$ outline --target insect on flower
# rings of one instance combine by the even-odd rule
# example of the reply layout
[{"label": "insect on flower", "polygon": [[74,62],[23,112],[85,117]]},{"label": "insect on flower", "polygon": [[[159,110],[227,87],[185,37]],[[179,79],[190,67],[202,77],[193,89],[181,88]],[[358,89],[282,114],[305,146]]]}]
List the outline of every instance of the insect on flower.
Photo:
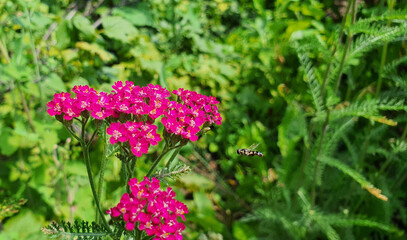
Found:
[{"label": "insect on flower", "polygon": [[237,154],[245,156],[256,156],[263,157],[264,155],[264,154],[258,151],[254,151],[254,149],[260,144],[253,144],[247,149],[237,149]]}]

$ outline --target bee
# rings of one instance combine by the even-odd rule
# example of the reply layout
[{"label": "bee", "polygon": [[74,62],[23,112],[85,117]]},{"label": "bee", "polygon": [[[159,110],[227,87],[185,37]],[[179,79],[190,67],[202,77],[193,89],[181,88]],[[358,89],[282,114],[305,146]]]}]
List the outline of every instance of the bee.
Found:
[{"label": "bee", "polygon": [[253,149],[254,149],[260,144],[253,144],[247,149],[237,149],[237,154],[247,156],[256,156],[263,157],[264,155],[264,154],[258,151],[253,151]]}]

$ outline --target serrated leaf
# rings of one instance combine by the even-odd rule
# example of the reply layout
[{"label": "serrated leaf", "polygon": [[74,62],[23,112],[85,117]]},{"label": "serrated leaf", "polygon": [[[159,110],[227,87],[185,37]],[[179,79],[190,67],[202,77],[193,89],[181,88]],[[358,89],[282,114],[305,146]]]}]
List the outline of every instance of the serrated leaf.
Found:
[{"label": "serrated leaf", "polygon": [[325,163],[330,166],[333,167],[337,168],[339,170],[343,173],[349,176],[357,182],[365,189],[370,193],[376,197],[384,201],[387,201],[387,197],[381,194],[381,190],[379,189],[374,187],[372,183],[371,183],[362,175],[355,170],[351,168],[345,164],[334,158],[332,158],[327,156],[323,156],[320,158],[321,162]]}]

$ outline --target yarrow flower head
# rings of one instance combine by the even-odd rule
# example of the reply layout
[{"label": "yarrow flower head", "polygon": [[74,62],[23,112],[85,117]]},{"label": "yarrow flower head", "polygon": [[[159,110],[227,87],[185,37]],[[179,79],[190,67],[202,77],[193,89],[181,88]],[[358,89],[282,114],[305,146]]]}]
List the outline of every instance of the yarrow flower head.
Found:
[{"label": "yarrow flower head", "polygon": [[156,145],[161,139],[160,135],[156,132],[158,127],[155,125],[142,122],[133,122],[129,121],[123,124],[118,122],[111,123],[107,130],[107,134],[111,135],[110,139],[110,143],[114,144],[118,142],[125,142],[129,141],[129,143],[131,150],[135,156],[140,157],[144,153],[148,153],[149,145]]},{"label": "yarrow flower head", "polygon": [[174,199],[176,193],[169,187],[166,191],[160,190],[160,182],[156,178],[148,179],[146,176],[143,181],[139,182],[136,178],[130,179],[129,184],[131,192],[130,194],[126,193],[123,196],[117,206],[107,210],[107,214],[116,219],[122,219],[125,221],[127,230],[132,231],[138,226],[139,230],[145,231],[148,236],[154,236],[153,240],[160,240],[164,239],[169,240],[179,240],[183,239],[181,233],[185,228],[184,224],[178,221],[178,217],[181,217],[185,222],[185,216],[188,212],[186,205]]},{"label": "yarrow flower head", "polygon": [[206,127],[215,124],[221,124],[222,119],[218,111],[218,102],[214,97],[202,95],[192,91],[181,89],[171,92],[178,97],[178,101],[169,101],[171,93],[166,89],[158,85],[149,84],[143,87],[137,86],[132,82],[128,81],[124,83],[118,80],[112,87],[111,93],[99,92],[88,86],[76,86],[71,90],[76,94],[72,97],[70,93],[58,93],[54,95],[54,99],[47,104],[49,115],[54,116],[61,121],[65,120],[69,124],[70,120],[82,116],[86,118],[91,117],[98,120],[102,120],[106,119],[108,124],[107,133],[111,136],[110,141],[113,145],[118,142],[128,142],[132,152],[135,156],[140,157],[142,154],[147,153],[150,145],[155,145],[162,139],[157,133],[157,126],[153,124],[156,119],[162,116],[161,121],[165,128],[166,133],[171,134],[166,136],[174,136],[185,140],[196,141],[200,132]]},{"label": "yarrow flower head", "polygon": [[179,102],[171,101],[169,104],[167,109],[164,113],[164,117],[162,118],[162,122],[168,132],[180,135],[184,138],[195,142],[198,138],[197,134],[201,129],[204,124],[211,125],[215,123],[220,126],[222,119],[218,111],[217,105],[219,102],[212,96],[208,97],[197,93],[193,91],[185,90],[181,88],[172,92],[179,97]]}]

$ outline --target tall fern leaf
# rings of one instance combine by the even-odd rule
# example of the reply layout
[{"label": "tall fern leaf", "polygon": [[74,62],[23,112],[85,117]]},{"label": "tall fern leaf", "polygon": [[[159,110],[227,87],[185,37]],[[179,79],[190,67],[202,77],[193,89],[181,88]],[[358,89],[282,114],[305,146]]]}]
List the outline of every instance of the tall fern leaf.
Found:
[{"label": "tall fern leaf", "polygon": [[403,40],[397,37],[404,36],[407,32],[407,23],[404,23],[398,26],[390,27],[384,26],[376,30],[372,35],[368,34],[364,34],[359,37],[354,43],[351,48],[349,52],[348,59],[350,59],[360,55],[382,45],[387,42],[397,41],[398,40]]},{"label": "tall fern leaf", "polygon": [[407,62],[407,55],[400,58],[396,59],[389,63],[384,66],[382,74],[383,76],[384,77],[391,73],[396,71],[398,66],[403,63]]},{"label": "tall fern leaf", "polygon": [[86,221],[81,221],[77,220],[72,224],[69,222],[63,222],[59,224],[54,221],[50,223],[47,227],[42,228],[42,230],[45,234],[49,235],[51,239],[67,239],[100,240],[104,239],[109,235],[107,230],[104,226],[96,224],[94,221],[90,224]]},{"label": "tall fern leaf", "polygon": [[325,110],[324,101],[322,95],[322,89],[320,84],[315,74],[315,70],[310,60],[306,54],[301,51],[303,50],[299,50],[298,55],[301,65],[304,69],[306,80],[308,84],[309,89],[313,98],[313,101],[317,112],[321,112]]},{"label": "tall fern leaf", "polygon": [[360,184],[362,188],[366,189],[370,193],[376,197],[384,201],[387,201],[387,197],[381,194],[381,190],[377,188],[375,188],[373,184],[369,182],[366,178],[355,170],[344,164],[340,162],[340,160],[327,156],[322,156],[320,159],[321,162],[323,162],[328,165],[336,168],[346,175],[347,175],[353,179]]},{"label": "tall fern leaf", "polygon": [[[362,101],[358,101],[353,103],[347,107],[342,107],[331,111],[330,116],[331,121],[343,118],[348,116],[357,117],[363,117],[375,121],[394,126],[398,123],[388,119],[384,116],[380,114],[379,110],[403,111],[407,111],[407,107],[404,103],[404,99],[390,98],[386,98],[384,99],[371,99]],[[325,120],[325,113],[318,113],[314,120],[321,121]]]},{"label": "tall fern leaf", "polygon": [[399,22],[405,22],[407,19],[407,11],[406,9],[396,10],[393,9],[392,11],[388,11],[378,16],[372,16],[368,18],[358,20],[356,23],[351,26],[351,31],[354,32],[363,32],[363,30],[359,30],[365,28],[370,26],[370,23],[377,23],[391,21],[396,23]]},{"label": "tall fern leaf", "polygon": [[335,226],[342,227],[360,226],[374,228],[380,229],[387,232],[392,233],[394,233],[400,236],[404,235],[404,231],[401,230],[394,226],[389,225],[371,220],[370,219],[350,217],[343,217],[335,215],[331,215],[333,216],[325,216],[324,220]]}]

